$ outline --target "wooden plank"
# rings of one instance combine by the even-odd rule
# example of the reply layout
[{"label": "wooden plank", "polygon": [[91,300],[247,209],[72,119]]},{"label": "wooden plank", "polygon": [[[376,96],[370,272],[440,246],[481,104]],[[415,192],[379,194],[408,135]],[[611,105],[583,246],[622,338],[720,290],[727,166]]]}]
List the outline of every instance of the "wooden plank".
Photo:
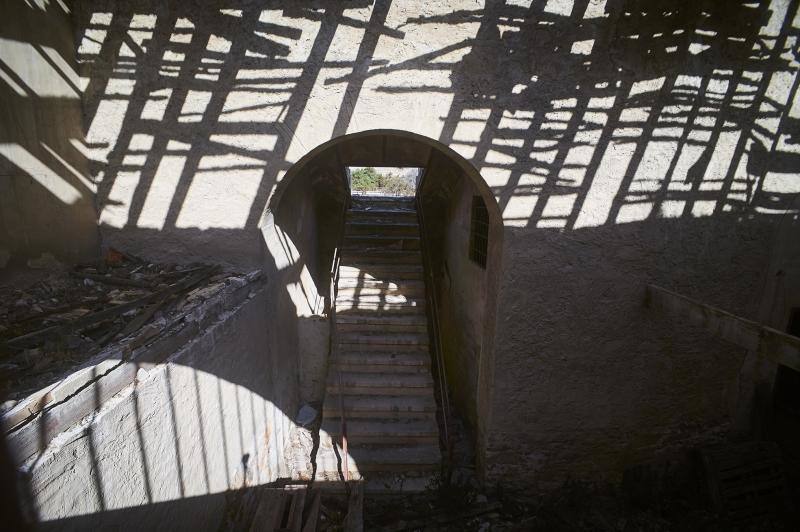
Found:
[{"label": "wooden plank", "polygon": [[363,532],[363,482],[358,481],[349,482],[350,490],[348,505],[348,512],[346,516],[343,528],[345,532]]},{"label": "wooden plank", "polygon": [[713,335],[740,347],[753,351],[776,363],[784,365],[800,371],[800,338],[782,332],[681,295],[654,285],[648,285],[645,306],[672,316],[685,319],[694,324],[703,327]]},{"label": "wooden plank", "polygon": [[725,446],[727,447],[700,450],[707,478],[706,482],[715,510],[731,519],[748,521],[776,511],[781,511],[789,502],[785,475],[779,447],[773,442],[747,442]]},{"label": "wooden plank", "polygon": [[24,347],[26,343],[42,341],[50,337],[66,334],[70,331],[77,331],[92,325],[115,317],[129,311],[178,293],[186,291],[216,272],[216,267],[209,267],[203,271],[184,279],[157,292],[152,293],[127,303],[117,305],[82,316],[66,324],[53,326],[8,340],[7,344],[12,347],[17,346]]},{"label": "wooden plank", "polygon": [[321,491],[314,489],[316,490],[312,490],[311,501],[306,507],[303,513],[303,523],[302,532],[316,532],[319,521],[319,514],[321,502]]},{"label": "wooden plank", "polygon": [[119,336],[124,338],[138,330],[149,321],[156,312],[167,302],[171,299],[170,296],[163,296],[143,310],[142,313],[129,322],[121,331],[114,333],[107,339],[104,338],[105,342],[99,342],[102,347],[108,342]]},{"label": "wooden plank", "polygon": [[273,532],[280,527],[285,508],[285,504],[288,498],[283,490],[268,489],[264,489],[262,497],[250,528],[250,532]]},{"label": "wooden plank", "polygon": [[305,502],[306,489],[291,490],[292,498],[285,528],[286,530],[290,530],[292,532],[301,532],[303,513]]},{"label": "wooden plank", "polygon": [[113,276],[109,276],[97,274],[76,272],[72,271],[70,275],[76,278],[85,278],[94,281],[106,284],[118,286],[124,286],[148,289],[152,289],[157,283],[155,282],[147,282]]}]

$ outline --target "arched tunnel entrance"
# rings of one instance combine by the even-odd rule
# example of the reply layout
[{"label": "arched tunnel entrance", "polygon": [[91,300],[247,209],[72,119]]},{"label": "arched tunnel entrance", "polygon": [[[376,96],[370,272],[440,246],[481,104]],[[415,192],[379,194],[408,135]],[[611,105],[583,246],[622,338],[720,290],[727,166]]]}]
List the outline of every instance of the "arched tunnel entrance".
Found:
[{"label": "arched tunnel entrance", "polygon": [[[343,306],[335,297],[339,260],[352,239],[347,226],[357,212],[381,207],[359,205],[351,199],[347,175],[347,167],[415,167],[423,169],[414,200],[408,202],[403,225],[420,234],[418,244],[398,244],[411,253],[420,255],[420,276],[397,271],[388,279],[384,267],[371,262],[345,290],[354,290],[378,312],[387,309],[393,296],[404,302],[418,301],[424,308],[423,319],[434,382],[439,435],[444,452],[453,449],[452,425],[464,420],[469,436],[455,451],[462,462],[467,454],[475,457],[479,474],[483,474],[485,445],[491,407],[494,369],[493,356],[494,330],[503,237],[501,215],[493,195],[475,168],[445,145],[423,136],[399,130],[374,130],[339,137],[317,147],[291,167],[275,191],[261,224],[268,251],[267,272],[280,280],[272,285],[286,287],[285,294],[274,294],[275,299],[285,301],[281,330],[288,331],[289,320],[296,319],[299,327],[295,338],[282,348],[299,352],[302,400],[321,403],[329,399],[334,370],[327,357],[336,351],[336,325],[326,330],[326,318],[355,312],[360,316],[366,307]],[[385,331],[408,332],[409,322],[380,322]],[[395,252],[381,261],[407,263],[413,260]],[[355,335],[369,336],[371,331],[347,330],[351,342],[362,343]],[[422,288],[422,294],[403,293],[404,287],[411,289],[417,281]],[[380,288],[395,290],[390,296],[385,290],[366,297],[370,290]],[[395,411],[405,409],[406,402],[391,407]],[[339,407],[348,418],[348,406],[342,403]],[[390,393],[405,394],[401,389]]]}]

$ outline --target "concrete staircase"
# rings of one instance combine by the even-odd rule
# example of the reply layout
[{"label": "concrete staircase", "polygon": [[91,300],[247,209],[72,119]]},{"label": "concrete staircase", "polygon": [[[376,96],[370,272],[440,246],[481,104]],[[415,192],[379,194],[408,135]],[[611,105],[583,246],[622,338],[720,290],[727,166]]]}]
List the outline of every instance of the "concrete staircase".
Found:
[{"label": "concrete staircase", "polygon": [[339,468],[344,472],[341,444],[341,421],[343,408],[347,426],[348,464],[351,478],[366,480],[366,491],[422,491],[439,469],[441,460],[425,307],[425,292],[419,230],[413,198],[360,197],[354,199],[347,216],[336,302],[336,328],[337,356],[330,363],[317,462],[317,480],[339,480]]}]

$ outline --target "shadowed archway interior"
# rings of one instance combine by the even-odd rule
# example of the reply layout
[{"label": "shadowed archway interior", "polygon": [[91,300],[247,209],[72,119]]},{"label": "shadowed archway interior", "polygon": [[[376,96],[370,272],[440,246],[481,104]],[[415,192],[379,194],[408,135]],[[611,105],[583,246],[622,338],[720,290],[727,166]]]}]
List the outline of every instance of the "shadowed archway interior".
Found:
[{"label": "shadowed archway interior", "polygon": [[[485,181],[466,160],[437,141],[413,133],[396,130],[374,130],[340,137],[323,144],[302,158],[283,178],[262,220],[262,229],[271,260],[266,266],[268,274],[280,278],[279,286],[302,286],[301,290],[291,289],[294,306],[310,315],[330,307],[330,270],[337,246],[342,242],[346,209],[350,201],[345,170],[349,166],[423,167],[423,176],[417,192],[417,208],[422,219],[422,244],[426,259],[425,280],[429,293],[437,303],[439,331],[434,340],[442,356],[447,380],[455,408],[471,427],[478,462],[482,467],[486,433],[489,425],[494,366],[492,354],[503,235],[500,210]],[[486,261],[480,265],[470,259],[471,206],[475,197],[486,204],[488,213]],[[275,265],[292,263],[292,267],[275,269]],[[299,343],[313,334],[301,332]]]}]

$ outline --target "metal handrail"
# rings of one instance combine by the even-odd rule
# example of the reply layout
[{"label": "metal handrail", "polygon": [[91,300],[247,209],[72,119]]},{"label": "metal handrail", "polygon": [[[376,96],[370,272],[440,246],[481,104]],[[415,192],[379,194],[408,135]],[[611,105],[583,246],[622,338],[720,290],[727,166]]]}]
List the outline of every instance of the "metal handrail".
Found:
[{"label": "metal handrail", "polygon": [[429,255],[429,249],[426,242],[424,216],[421,201],[421,191],[427,172],[425,170],[419,181],[415,198],[423,260],[423,269],[429,281],[425,290],[427,303],[430,309],[430,320],[432,329],[434,350],[434,357],[436,361],[442,407],[445,448],[449,455],[450,452],[448,421],[450,417],[449,392],[447,385],[447,376],[439,326],[439,319],[438,306],[431,259]]},{"label": "metal handrail", "polygon": [[336,365],[340,414],[343,461],[343,474],[345,482],[349,481],[348,450],[347,439],[347,428],[342,389],[341,367],[338,361],[339,350],[336,326],[336,303],[341,255],[346,229],[346,215],[350,202],[350,193],[349,186],[345,186],[346,194],[341,217],[341,230],[338,244],[334,250],[330,273],[329,295],[330,299],[329,318],[330,329],[329,334],[330,341],[329,350],[329,358]]}]

